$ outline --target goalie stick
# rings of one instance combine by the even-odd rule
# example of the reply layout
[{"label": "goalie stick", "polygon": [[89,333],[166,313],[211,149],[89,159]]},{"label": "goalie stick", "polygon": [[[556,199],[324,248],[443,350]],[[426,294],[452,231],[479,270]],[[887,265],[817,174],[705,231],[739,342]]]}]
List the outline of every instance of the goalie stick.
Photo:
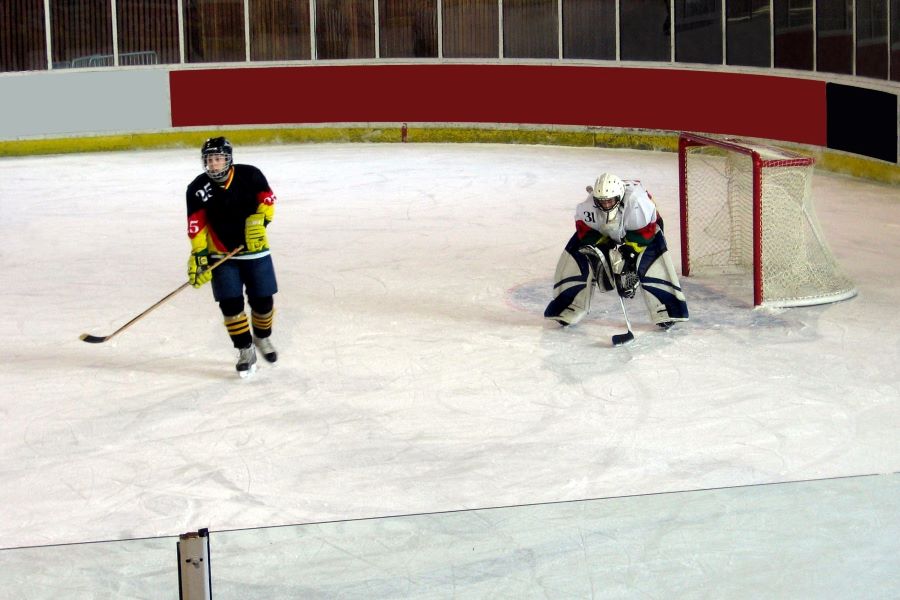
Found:
[{"label": "goalie stick", "polygon": [[[97,336],[85,333],[80,336],[81,340],[88,343],[102,343],[107,341],[125,330],[190,285],[189,281],[184,283],[151,306],[133,318],[111,334],[104,336]],[[243,249],[242,245],[230,252],[218,261],[209,267],[210,271],[214,269],[236,254]]]},{"label": "goalie stick", "polygon": [[627,329],[627,333],[617,334],[612,336],[612,342],[613,346],[619,346],[634,340],[634,336],[622,296],[619,289],[617,280],[612,276],[611,271],[604,255],[597,247],[592,246],[584,246],[581,250],[597,258],[597,262],[601,265],[604,273],[613,285],[621,306]]}]

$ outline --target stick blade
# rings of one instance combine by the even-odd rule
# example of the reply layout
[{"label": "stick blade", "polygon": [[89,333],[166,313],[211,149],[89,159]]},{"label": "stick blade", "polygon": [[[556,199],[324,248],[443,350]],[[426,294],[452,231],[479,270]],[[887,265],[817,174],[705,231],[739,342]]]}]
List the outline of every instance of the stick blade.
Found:
[{"label": "stick blade", "polygon": [[612,337],[612,342],[613,346],[619,346],[625,344],[634,340],[634,334],[629,330],[627,333],[614,335]]},{"label": "stick blade", "polygon": [[88,334],[82,334],[80,337],[81,340],[88,343],[101,343],[106,341],[109,336],[96,336]]}]

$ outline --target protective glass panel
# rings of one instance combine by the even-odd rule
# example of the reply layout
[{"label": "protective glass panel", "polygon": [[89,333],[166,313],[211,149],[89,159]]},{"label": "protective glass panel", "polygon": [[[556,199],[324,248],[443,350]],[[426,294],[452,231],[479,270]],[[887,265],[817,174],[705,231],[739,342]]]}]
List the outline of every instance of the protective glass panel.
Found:
[{"label": "protective glass panel", "polygon": [[110,3],[105,0],[83,0],[79,2],[72,2],[65,0],[51,0],[50,4],[53,68],[77,68],[113,66],[112,24]]},{"label": "protective glass panel", "polygon": [[[642,596],[656,598],[705,597],[713,586],[719,598],[746,597],[750,588],[769,598],[850,598],[862,590],[883,589],[898,549],[896,497],[900,476],[879,476],[661,494],[335,522],[209,534],[214,598],[297,598],[631,598],[639,587]],[[796,577],[797,572],[815,575]]]},{"label": "protective glass panel", "polygon": [[675,3],[675,58],[677,62],[683,62],[717,64],[722,64],[722,15],[721,0],[689,0]]},{"label": "protective glass panel", "polygon": [[850,74],[853,66],[852,59],[853,50],[852,35],[852,0],[817,0],[816,9],[816,71]]},{"label": "protective glass panel", "polygon": [[192,0],[183,2],[185,13],[184,21],[185,27],[185,60],[189,63],[222,62],[244,61],[246,57],[246,48],[244,34],[243,0]]},{"label": "protective glass panel", "polygon": [[887,0],[856,0],[856,75],[881,79],[888,79],[888,41]]},{"label": "protective glass panel", "polygon": [[380,54],[381,58],[433,58],[438,56],[437,25],[437,0],[379,0]]},{"label": "protective glass panel", "polygon": [[891,73],[890,78],[894,81],[900,81],[900,0],[891,0],[890,21],[890,69]]},{"label": "protective glass panel", "polygon": [[44,5],[43,0],[9,0],[0,5],[0,21],[3,25],[0,35],[0,72],[36,70],[47,69]]},{"label": "protective glass panel", "polygon": [[597,59],[614,60],[616,56],[616,42],[615,0],[563,0],[562,10],[563,32],[563,58],[576,59]]},{"label": "protective glass panel", "polygon": [[178,0],[161,0],[154,2],[147,2],[143,0],[117,0],[117,18],[119,65],[126,66],[134,65],[171,64],[180,62],[178,34]]},{"label": "protective glass panel", "polygon": [[670,26],[670,2],[629,1],[631,2],[620,2],[620,58],[624,60],[645,61],[671,61]]},{"label": "protective glass panel", "polygon": [[806,70],[813,70],[814,64],[813,0],[774,0],[774,67],[779,68]]},{"label": "protective glass panel", "polygon": [[443,0],[442,9],[443,43],[443,56],[450,58],[490,58],[499,56],[499,18],[498,3],[494,0]]},{"label": "protective glass panel", "polygon": [[504,0],[503,7],[504,58],[558,58],[558,15],[557,0]]},{"label": "protective glass panel", "polygon": [[[897,509],[900,475],[876,475],[513,506],[216,532],[209,532],[209,569],[213,599],[382,598],[570,598],[611,597],[632,597],[637,581],[643,596],[657,598],[706,597],[712,587],[720,598],[745,598],[750,588],[766,598],[852,598],[896,590],[897,558],[900,554],[900,513]],[[158,600],[179,597],[178,537],[156,538],[0,550],[3,597],[29,600],[100,599]]]},{"label": "protective glass panel", "polygon": [[316,35],[317,59],[346,59],[375,58],[374,6],[371,0],[316,0]]},{"label": "protective glass panel", "polygon": [[164,598],[178,598],[178,537],[163,537],[159,538],[0,549],[0,576],[3,598],[38,600],[75,599],[103,599],[158,600]]},{"label": "protective glass panel", "polygon": [[310,38],[310,23],[309,0],[253,0],[249,3],[250,15],[250,56],[253,61],[299,60],[307,60],[311,58]]},{"label": "protective glass panel", "polygon": [[762,67],[770,67],[770,19],[769,0],[729,0],[726,5],[727,9],[726,20],[726,45],[727,51],[726,62],[730,65],[738,65]]}]

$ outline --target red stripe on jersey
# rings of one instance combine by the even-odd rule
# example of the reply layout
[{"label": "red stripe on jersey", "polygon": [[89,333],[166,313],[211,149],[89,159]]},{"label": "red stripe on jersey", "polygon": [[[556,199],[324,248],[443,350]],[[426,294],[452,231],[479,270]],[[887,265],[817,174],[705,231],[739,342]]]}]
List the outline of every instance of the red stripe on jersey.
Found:
[{"label": "red stripe on jersey", "polygon": [[641,229],[635,230],[630,233],[633,233],[648,241],[652,239],[655,234],[657,229],[656,224],[656,220],[654,217],[653,221]]},{"label": "red stripe on jersey", "polygon": [[207,227],[207,221],[205,213],[205,210],[202,209],[188,216],[188,235],[190,239],[193,239]]},{"label": "red stripe on jersey", "polygon": [[271,190],[266,190],[257,193],[257,200],[259,204],[274,205],[276,198],[274,194]]},{"label": "red stripe on jersey", "polygon": [[229,251],[212,229],[208,229],[209,240],[212,246],[209,251],[216,253]]},{"label": "red stripe on jersey", "polygon": [[581,220],[576,220],[576,232],[579,240],[584,238],[588,233],[593,232],[598,233],[592,229]]}]

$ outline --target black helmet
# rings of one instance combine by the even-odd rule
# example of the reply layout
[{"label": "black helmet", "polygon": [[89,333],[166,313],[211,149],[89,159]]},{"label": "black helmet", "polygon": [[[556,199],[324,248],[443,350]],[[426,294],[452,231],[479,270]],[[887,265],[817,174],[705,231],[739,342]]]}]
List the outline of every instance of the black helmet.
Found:
[{"label": "black helmet", "polygon": [[[202,146],[201,157],[203,167],[208,176],[214,181],[218,183],[224,182],[227,178],[233,161],[233,148],[231,143],[224,137],[216,137],[207,139]],[[221,155],[225,157],[225,163],[224,167],[213,171],[208,163],[208,156]]]}]

